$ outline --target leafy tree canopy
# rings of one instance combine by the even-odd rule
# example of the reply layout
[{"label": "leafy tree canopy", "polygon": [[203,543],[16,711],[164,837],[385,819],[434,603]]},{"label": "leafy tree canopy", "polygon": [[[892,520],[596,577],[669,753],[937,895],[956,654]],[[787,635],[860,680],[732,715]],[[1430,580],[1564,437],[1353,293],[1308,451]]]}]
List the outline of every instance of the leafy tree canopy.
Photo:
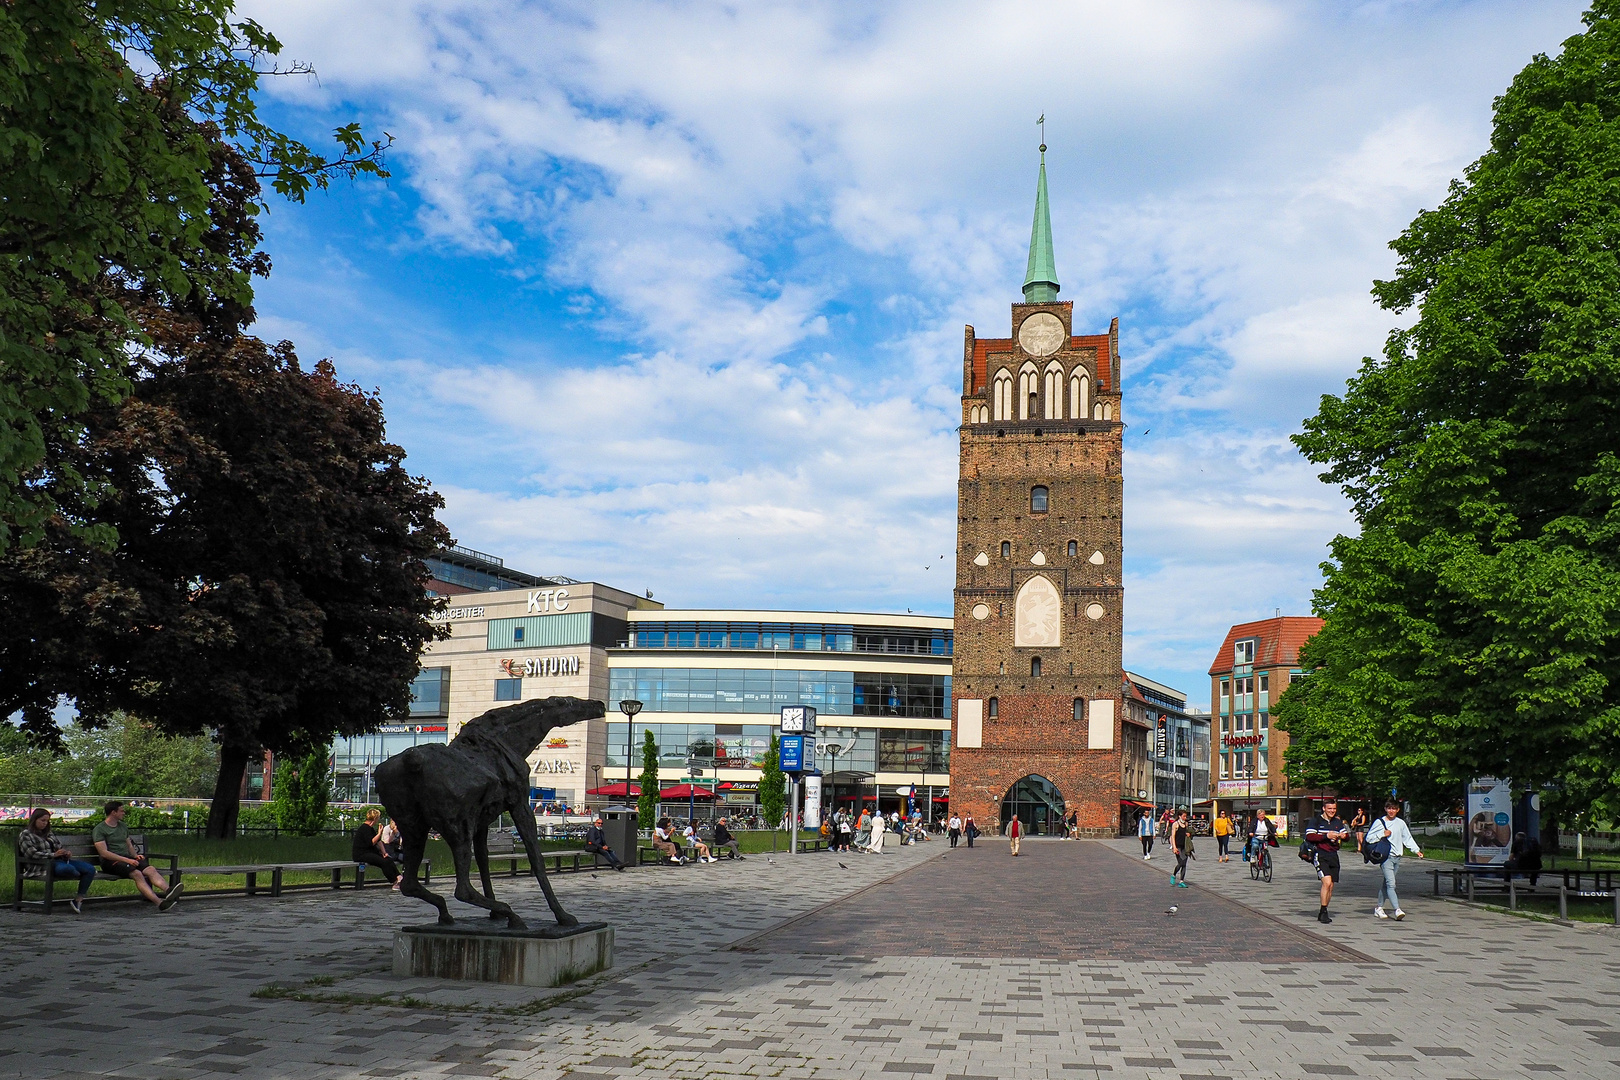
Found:
[{"label": "leafy tree canopy", "polygon": [[[214,141],[221,139],[283,196],[297,201],[336,175],[387,175],[381,160],[384,143],[367,141],[356,124],[336,129],[337,152],[329,158],[271,128],[259,117],[253,96],[264,74],[308,73],[307,67],[271,67],[281,45],[252,20],[233,21],[232,0],[8,0],[0,5],[0,549],[39,542],[63,494],[93,495],[98,488],[61,457],[50,459],[48,444],[80,437],[82,416],[94,403],[115,403],[127,393],[127,354],[144,336],[125,300],[132,292],[149,298],[249,304],[251,273],[263,271],[209,244],[213,231],[209,174],[220,159]],[[106,529],[88,534],[108,543]]]},{"label": "leafy tree canopy", "polygon": [[1570,811],[1597,800],[1614,813],[1620,773],[1620,399],[1620,1],[1597,0],[1558,57],[1536,56],[1496,101],[1491,144],[1437,209],[1422,212],[1392,245],[1400,258],[1394,279],[1376,283],[1373,294],[1387,311],[1418,310],[1413,327],[1390,334],[1382,358],[1369,358],[1341,397],[1328,396],[1294,441],[1349,497],[1362,532],[1334,540],[1314,607],[1327,623],[1301,657],[1321,670],[1280,700],[1278,724],[1290,732],[1289,770],[1296,782],[1396,785],[1439,793],[1483,773],[1562,787]]}]

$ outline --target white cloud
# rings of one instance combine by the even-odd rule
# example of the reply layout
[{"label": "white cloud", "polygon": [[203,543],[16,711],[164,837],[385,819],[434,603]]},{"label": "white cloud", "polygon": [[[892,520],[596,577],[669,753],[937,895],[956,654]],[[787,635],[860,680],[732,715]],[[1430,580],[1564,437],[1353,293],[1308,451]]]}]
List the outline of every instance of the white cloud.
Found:
[{"label": "white cloud", "polygon": [[[954,524],[955,439],[961,323],[1001,335],[1021,278],[1034,182],[1034,114],[1047,112],[1059,274],[1084,326],[1121,314],[1127,399],[1128,664],[1203,696],[1202,670],[1230,621],[1306,607],[1326,538],[1350,526],[1342,505],[1286,442],[1321,393],[1337,391],[1394,322],[1369,300],[1370,281],[1394,266],[1386,242],[1485,146],[1490,100],[1531,54],[1578,30],[1579,3],[1402,5],[1171,0],[1133,4],[908,3],[876,7],[687,4],[355,3],[256,0],[243,6],[322,73],[274,92],[314,129],[354,114],[397,135],[392,188],[353,201],[405,229],[367,241],[380,257],[339,256],[283,213],[270,218],[280,276],[265,293],[263,320],[383,387],[394,434],[442,485],[457,535],[520,566],[649,588],[677,602],[948,609]],[[389,255],[458,275],[475,263],[516,302],[556,295],[529,341],[404,285]]]}]

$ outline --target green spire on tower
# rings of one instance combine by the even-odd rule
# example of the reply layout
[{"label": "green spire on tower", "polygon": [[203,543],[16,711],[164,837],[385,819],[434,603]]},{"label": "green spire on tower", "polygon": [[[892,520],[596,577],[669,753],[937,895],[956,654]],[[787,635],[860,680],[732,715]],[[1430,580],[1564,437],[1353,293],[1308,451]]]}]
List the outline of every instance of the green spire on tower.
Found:
[{"label": "green spire on tower", "polygon": [[1026,303],[1047,303],[1056,301],[1060,287],[1056,276],[1044,157],[1046,146],[1043,141],[1040,146],[1041,160],[1026,279],[1022,289]]}]

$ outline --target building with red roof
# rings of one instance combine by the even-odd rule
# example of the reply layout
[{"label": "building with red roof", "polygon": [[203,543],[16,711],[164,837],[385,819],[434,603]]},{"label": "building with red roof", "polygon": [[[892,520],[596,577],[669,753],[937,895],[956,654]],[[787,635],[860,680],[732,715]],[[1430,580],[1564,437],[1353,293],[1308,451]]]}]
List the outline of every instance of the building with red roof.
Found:
[{"label": "building with red roof", "polygon": [[1279,616],[1231,626],[1209,669],[1214,722],[1210,744],[1210,770],[1217,809],[1244,816],[1261,806],[1290,822],[1299,811],[1299,802],[1321,796],[1321,792],[1292,790],[1284,774],[1283,763],[1288,740],[1285,732],[1271,730],[1270,716],[1273,703],[1294,682],[1305,676],[1297,660],[1300,647],[1323,626],[1323,620],[1313,616]]}]

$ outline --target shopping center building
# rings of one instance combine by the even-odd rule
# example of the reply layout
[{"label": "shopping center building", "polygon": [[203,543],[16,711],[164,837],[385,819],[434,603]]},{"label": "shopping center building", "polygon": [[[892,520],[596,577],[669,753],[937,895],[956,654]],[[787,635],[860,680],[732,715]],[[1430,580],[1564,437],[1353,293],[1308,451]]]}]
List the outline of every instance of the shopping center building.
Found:
[{"label": "shopping center building", "polygon": [[[746,811],[755,805],[762,761],[783,705],[813,705],[820,715],[819,760],[827,803],[898,806],[898,789],[916,784],[919,800],[945,797],[948,781],[952,646],[952,620],[913,615],[731,610],[668,610],[646,598],[596,583],[532,577],[533,587],[456,592],[437,616],[451,636],[428,645],[413,689],[410,722],[339,742],[334,747],[335,786],[354,802],[373,799],[372,772],[387,757],[418,743],[448,741],[466,721],[500,704],[561,694],[605,700],[609,716],[555,731],[529,759],[535,798],[579,806],[588,790],[639,776],[645,731],[654,733],[662,786],[691,782],[714,791],[714,801]],[[630,727],[619,709],[625,698],[644,703]]]}]

